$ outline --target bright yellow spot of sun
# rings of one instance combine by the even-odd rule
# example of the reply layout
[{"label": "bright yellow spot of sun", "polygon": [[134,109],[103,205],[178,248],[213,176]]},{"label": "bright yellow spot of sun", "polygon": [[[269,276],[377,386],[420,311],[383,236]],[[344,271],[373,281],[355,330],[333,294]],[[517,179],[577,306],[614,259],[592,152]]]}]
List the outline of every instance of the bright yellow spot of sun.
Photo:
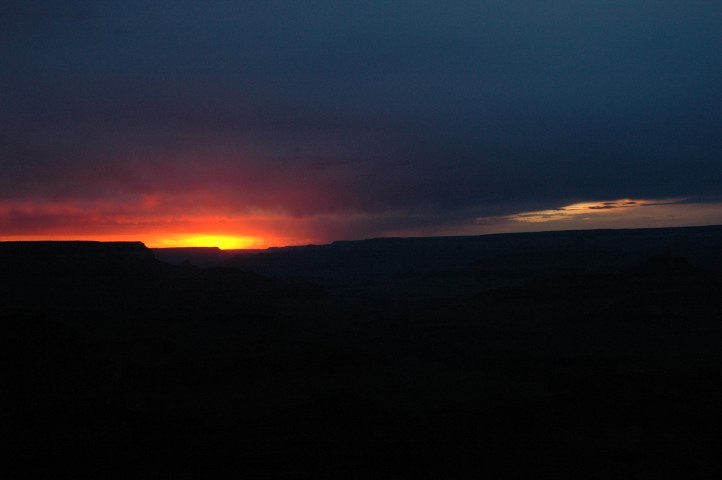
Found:
[{"label": "bright yellow spot of sun", "polygon": [[264,243],[263,239],[259,237],[238,236],[216,235],[185,235],[172,238],[160,239],[157,241],[155,247],[217,247],[224,250],[233,249],[244,249],[261,247]]}]

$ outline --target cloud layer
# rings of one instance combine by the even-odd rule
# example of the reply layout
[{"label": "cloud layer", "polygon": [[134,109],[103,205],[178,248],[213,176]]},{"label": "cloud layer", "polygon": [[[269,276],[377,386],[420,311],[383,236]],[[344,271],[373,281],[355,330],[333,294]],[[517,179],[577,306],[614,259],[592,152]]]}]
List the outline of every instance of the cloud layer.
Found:
[{"label": "cloud layer", "polygon": [[395,234],[484,233],[491,228],[475,221],[605,199],[686,198],[688,203],[711,204],[722,196],[722,77],[718,52],[722,50],[722,13],[713,2],[581,1],[334,2],[316,1],[216,2],[158,1],[154,2],[22,1],[5,3],[0,48],[3,68],[0,74],[0,236],[135,234],[141,237],[156,231],[263,236],[290,243]]}]

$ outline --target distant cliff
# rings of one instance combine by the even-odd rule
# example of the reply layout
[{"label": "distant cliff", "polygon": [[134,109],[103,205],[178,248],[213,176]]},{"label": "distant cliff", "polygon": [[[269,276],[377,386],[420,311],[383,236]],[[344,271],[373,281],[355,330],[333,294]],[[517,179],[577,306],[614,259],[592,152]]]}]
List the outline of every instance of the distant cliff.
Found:
[{"label": "distant cliff", "polygon": [[691,272],[703,269],[722,276],[722,226],[676,228],[560,231],[485,235],[479,236],[401,238],[382,238],[354,241],[339,241],[326,245],[272,248],[256,254],[232,257],[226,262],[227,266],[283,278],[307,279],[327,287],[371,285],[388,285],[389,281],[408,286],[408,278],[464,279],[495,285],[565,274],[579,274],[593,272],[628,271],[667,274],[678,271]]},{"label": "distant cliff", "polygon": [[55,273],[73,271],[123,270],[134,269],[155,263],[153,252],[140,242],[105,242],[83,241],[32,241],[28,242],[0,242],[0,269],[6,272],[30,272]]}]

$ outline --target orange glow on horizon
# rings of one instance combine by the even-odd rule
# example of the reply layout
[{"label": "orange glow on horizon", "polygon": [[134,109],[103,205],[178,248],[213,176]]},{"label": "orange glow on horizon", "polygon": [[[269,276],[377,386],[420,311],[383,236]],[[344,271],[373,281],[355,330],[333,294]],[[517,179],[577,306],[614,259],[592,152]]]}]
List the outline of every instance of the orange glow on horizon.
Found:
[{"label": "orange glow on horizon", "polygon": [[[519,211],[510,215],[470,218],[467,223],[428,222],[427,214],[406,211],[321,213],[313,215],[294,215],[281,210],[236,212],[227,209],[212,213],[210,208],[191,209],[174,204],[168,199],[161,205],[99,203],[88,206],[77,202],[0,202],[0,241],[70,241],[143,242],[148,248],[216,247],[222,249],[263,249],[273,247],[327,243],[334,241],[387,236],[411,236],[470,235],[568,229],[613,228],[646,228],[722,224],[722,203],[693,203],[681,198],[656,199],[623,198],[610,200],[577,202],[555,208],[535,211]],[[412,226],[417,219],[420,226]]]},{"label": "orange glow on horizon", "polygon": [[217,247],[223,250],[263,248],[268,246],[262,237],[222,235],[192,235],[176,235],[172,237],[156,239],[145,244],[150,248],[189,247]]},{"label": "orange glow on horizon", "polygon": [[209,247],[216,247],[222,250],[249,249],[260,249],[285,245],[277,242],[268,242],[261,237],[226,235],[182,234],[173,234],[169,235],[157,234],[148,235],[138,234],[103,234],[99,235],[34,235],[0,236],[0,241],[89,241],[112,242],[142,242],[149,248]]},{"label": "orange glow on horizon", "polygon": [[130,202],[126,204],[97,202],[90,206],[75,202],[0,202],[0,241],[72,241],[141,242],[150,248],[205,247],[216,247],[222,249],[256,249],[291,245],[305,242],[308,236],[306,226],[282,212],[253,212],[244,214],[225,211],[209,215],[208,208],[198,206],[195,210],[179,206],[170,198],[154,197],[150,200],[144,197],[142,202]]}]

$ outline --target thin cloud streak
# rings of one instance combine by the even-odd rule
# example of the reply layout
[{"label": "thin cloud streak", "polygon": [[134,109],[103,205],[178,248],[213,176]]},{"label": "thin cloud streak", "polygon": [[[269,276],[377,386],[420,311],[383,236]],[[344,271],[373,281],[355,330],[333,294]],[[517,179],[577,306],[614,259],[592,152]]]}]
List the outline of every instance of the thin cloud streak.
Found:
[{"label": "thin cloud streak", "polygon": [[476,223],[488,233],[554,230],[563,230],[605,228],[650,228],[722,224],[722,203],[718,202],[701,203],[688,201],[681,199],[625,199],[591,202],[581,202],[554,209],[522,212],[510,215],[477,218]]},{"label": "thin cloud streak", "polygon": [[544,222],[551,222],[563,220],[569,220],[577,218],[588,219],[592,218],[592,215],[609,214],[611,210],[622,209],[635,209],[659,205],[669,205],[683,202],[687,199],[682,198],[680,199],[648,200],[642,199],[633,200],[631,199],[622,199],[609,201],[593,202],[585,202],[577,203],[555,209],[527,212],[522,212],[511,215],[504,218],[510,221],[535,223]]}]

